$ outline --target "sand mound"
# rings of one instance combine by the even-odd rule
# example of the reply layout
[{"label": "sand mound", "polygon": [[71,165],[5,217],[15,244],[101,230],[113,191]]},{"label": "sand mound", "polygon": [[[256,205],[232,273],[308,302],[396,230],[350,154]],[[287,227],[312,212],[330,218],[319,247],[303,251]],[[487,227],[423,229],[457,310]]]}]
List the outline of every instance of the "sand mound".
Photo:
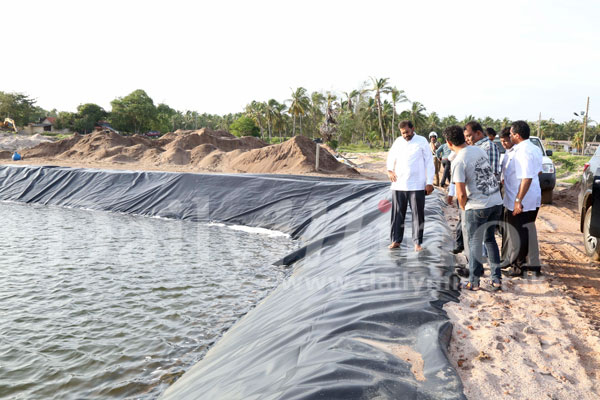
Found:
[{"label": "sand mound", "polygon": [[164,163],[179,165],[185,165],[189,163],[191,158],[190,151],[185,150],[180,147],[173,147],[164,152],[161,157],[161,161]]},{"label": "sand mound", "polygon": [[53,141],[51,138],[36,134],[32,136],[20,134],[8,133],[0,133],[0,150],[9,151],[9,152],[20,151],[34,147],[41,143],[48,143]]},{"label": "sand mound", "polygon": [[217,147],[211,144],[202,144],[191,150],[190,155],[191,153],[191,162],[194,164],[198,163],[201,160],[207,156],[214,151],[219,149]]},{"label": "sand mound", "polygon": [[[315,168],[316,154],[316,144],[311,140],[302,136],[296,136],[286,142],[246,152],[232,160],[232,164],[240,171],[256,173],[267,173],[271,172],[284,173],[307,173],[316,172]],[[340,163],[325,149],[321,148],[319,156],[319,171],[328,173],[345,174],[352,175],[359,173],[352,168]]]},{"label": "sand mound", "polygon": [[[26,159],[39,158],[89,162],[97,161],[138,164],[142,167],[148,165],[188,166],[195,169],[220,172],[287,173],[292,174],[315,173],[315,144],[307,137],[297,136],[281,144],[268,146],[264,141],[254,137],[236,137],[225,131],[214,131],[204,128],[197,131],[186,131],[180,130],[169,133],[156,140],[141,136],[122,136],[113,132],[98,132],[88,135],[77,135],[57,142],[43,143],[22,153]],[[320,167],[318,172],[346,175],[358,174],[355,170],[337,161],[327,150],[322,148],[319,159]]]},{"label": "sand mound", "polygon": [[229,165],[228,161],[225,156],[225,153],[218,150],[211,153],[200,161],[198,164],[198,166],[204,169],[215,172],[231,172]]}]

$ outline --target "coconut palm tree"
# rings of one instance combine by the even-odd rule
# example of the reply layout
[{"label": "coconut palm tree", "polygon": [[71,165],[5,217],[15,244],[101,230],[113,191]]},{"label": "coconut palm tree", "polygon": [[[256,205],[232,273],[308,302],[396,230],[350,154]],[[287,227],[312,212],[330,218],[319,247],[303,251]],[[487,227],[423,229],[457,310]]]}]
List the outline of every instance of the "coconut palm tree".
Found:
[{"label": "coconut palm tree", "polygon": [[374,86],[370,90],[375,92],[375,99],[377,106],[378,117],[379,123],[380,132],[382,137],[382,143],[385,144],[385,136],[383,128],[382,114],[381,95],[383,93],[389,93],[392,87],[388,86],[388,82],[389,78],[382,78],[378,79],[371,77],[372,82]]},{"label": "coconut palm tree", "polygon": [[318,132],[319,124],[324,117],[323,108],[325,101],[325,97],[322,93],[318,92],[312,92],[310,99],[310,107],[309,107],[311,118],[311,125],[312,137],[314,138],[315,131]]},{"label": "coconut palm tree", "polygon": [[392,121],[392,140],[395,140],[396,136],[395,135],[395,124],[396,108],[396,104],[409,101],[404,92],[404,90],[400,90],[395,87],[391,89],[392,103],[393,108]]},{"label": "coconut palm tree", "polygon": [[461,125],[465,126],[468,122],[474,121],[478,121],[479,120],[472,115],[468,115],[461,121]]},{"label": "coconut palm tree", "polygon": [[308,98],[306,88],[300,87],[292,91],[292,98],[287,100],[287,101],[291,102],[288,111],[293,117],[293,134],[295,137],[296,117],[300,116],[300,132],[302,135],[302,116],[306,115],[309,109],[310,105],[310,99]]},{"label": "coconut palm tree", "polygon": [[286,113],[285,115],[286,108],[285,104],[278,103],[275,108],[275,117],[274,126],[278,129],[280,140],[281,141],[283,131],[285,137],[287,136],[286,129],[287,123],[286,118],[290,118]]},{"label": "coconut palm tree", "polygon": [[454,125],[458,125],[458,121],[456,117],[454,115],[451,115],[444,117],[441,122],[441,126],[440,129],[443,130],[448,127]]},{"label": "coconut palm tree", "polygon": [[260,137],[263,138],[263,134],[264,128],[263,128],[266,117],[265,118],[266,112],[266,103],[253,101],[246,106],[245,112],[247,116],[256,122],[259,127],[260,131]]},{"label": "coconut palm tree", "polygon": [[267,124],[269,137],[269,143],[271,143],[272,132],[274,128],[275,121],[278,117],[278,112],[280,105],[275,99],[270,99],[266,104],[265,108]]},{"label": "coconut palm tree", "polygon": [[393,107],[392,103],[385,99],[382,106],[382,119],[384,128],[384,132],[386,132],[388,143],[387,143],[390,147],[392,144],[392,134],[394,115]]},{"label": "coconut palm tree", "polygon": [[439,117],[437,113],[435,112],[431,112],[427,119],[426,124],[426,131],[430,131],[428,132],[435,131],[441,134],[441,122]]},{"label": "coconut palm tree", "polygon": [[400,115],[401,118],[411,120],[414,126],[416,132],[420,132],[421,128],[425,128],[427,119],[427,115],[423,112],[427,110],[421,103],[416,101],[411,104],[411,108],[402,112]]},{"label": "coconut palm tree", "polygon": [[375,99],[370,96],[362,105],[360,111],[361,115],[365,128],[363,131],[363,142],[365,139],[365,135],[364,137],[365,130],[369,132],[373,131],[373,121],[377,119],[378,115],[377,111],[377,107]]},{"label": "coconut palm tree", "polygon": [[355,111],[355,103],[353,103],[353,101],[356,97],[360,95],[362,93],[358,90],[355,89],[350,92],[343,92],[347,99],[346,101],[347,105],[347,109],[349,110],[352,115],[354,115]]}]

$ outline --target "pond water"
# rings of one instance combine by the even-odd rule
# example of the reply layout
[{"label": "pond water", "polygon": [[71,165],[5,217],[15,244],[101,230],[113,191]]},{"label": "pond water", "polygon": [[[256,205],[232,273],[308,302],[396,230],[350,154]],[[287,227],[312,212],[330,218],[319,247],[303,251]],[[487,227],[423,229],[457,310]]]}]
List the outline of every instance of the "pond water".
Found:
[{"label": "pond water", "polygon": [[250,232],[214,224],[205,224],[102,212],[0,202],[0,265],[2,277],[0,281],[0,398],[23,399],[156,398],[178,377],[202,357],[210,346],[234,323],[252,308],[286,277],[286,268],[270,265],[296,247],[288,236]]}]

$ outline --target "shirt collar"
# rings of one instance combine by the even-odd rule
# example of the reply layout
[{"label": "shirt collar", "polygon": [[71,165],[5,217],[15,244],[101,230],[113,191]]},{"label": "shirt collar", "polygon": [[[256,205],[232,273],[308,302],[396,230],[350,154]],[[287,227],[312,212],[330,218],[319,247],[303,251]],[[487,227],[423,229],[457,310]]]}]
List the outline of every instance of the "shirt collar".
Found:
[{"label": "shirt collar", "polygon": [[513,146],[513,148],[518,148],[525,147],[530,143],[529,139],[526,139],[524,140],[520,143]]},{"label": "shirt collar", "polygon": [[485,141],[489,141],[489,138],[485,136],[473,145],[477,146],[481,146]]}]

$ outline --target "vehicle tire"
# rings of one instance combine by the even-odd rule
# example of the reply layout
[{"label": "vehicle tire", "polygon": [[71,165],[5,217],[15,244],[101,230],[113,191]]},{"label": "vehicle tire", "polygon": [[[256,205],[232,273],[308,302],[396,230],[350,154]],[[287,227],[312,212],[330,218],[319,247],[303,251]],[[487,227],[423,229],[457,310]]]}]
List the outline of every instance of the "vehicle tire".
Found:
[{"label": "vehicle tire", "polygon": [[553,192],[553,190],[551,189],[546,189],[548,190],[543,190],[541,194],[541,203],[544,204],[552,204]]},{"label": "vehicle tire", "polygon": [[594,237],[589,234],[591,221],[592,212],[592,208],[591,206],[587,208],[585,213],[584,224],[583,228],[584,244],[584,248],[587,255],[592,258],[593,261],[600,261],[600,247],[598,244],[598,238]]}]

